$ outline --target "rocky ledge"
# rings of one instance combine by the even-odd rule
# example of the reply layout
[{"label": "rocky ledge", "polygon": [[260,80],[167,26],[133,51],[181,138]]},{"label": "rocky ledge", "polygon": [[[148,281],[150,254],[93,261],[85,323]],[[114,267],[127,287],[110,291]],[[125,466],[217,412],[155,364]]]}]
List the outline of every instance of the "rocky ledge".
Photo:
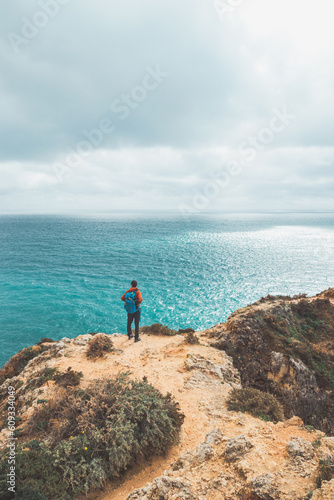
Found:
[{"label": "rocky ledge", "polygon": [[[122,335],[93,334],[81,335],[73,339],[65,338],[55,342],[48,338],[14,356],[1,372],[2,382],[0,389],[2,429],[0,433],[0,448],[5,449],[8,437],[5,421],[8,386],[15,387],[19,427],[17,433],[19,443],[47,442],[55,431],[50,420],[45,427],[34,425],[33,419],[39,407],[51,404],[59,395],[76,387],[83,391],[96,379],[107,380],[127,371],[132,379],[149,381],[162,395],[170,393],[178,402],[185,418],[178,440],[164,455],[152,457],[148,462],[144,457],[129,469],[125,469],[115,481],[106,478],[100,487],[91,489],[84,498],[100,500],[180,500],[327,500],[334,499],[334,418],[333,392],[334,372],[334,290],[330,289],[314,297],[267,297],[232,314],[226,323],[217,325],[203,332],[175,331],[156,325],[142,329],[142,341],[135,345]],[[93,341],[102,348],[102,356],[92,356],[89,350]],[[53,419],[58,428],[64,423]],[[240,407],[234,407],[239,398]]]}]

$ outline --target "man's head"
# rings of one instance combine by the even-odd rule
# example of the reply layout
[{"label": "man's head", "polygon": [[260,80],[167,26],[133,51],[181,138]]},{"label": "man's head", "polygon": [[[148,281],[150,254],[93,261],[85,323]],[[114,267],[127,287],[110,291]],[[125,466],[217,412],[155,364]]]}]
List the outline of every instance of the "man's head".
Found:
[{"label": "man's head", "polygon": [[131,283],[132,287],[137,287],[137,281],[135,280],[134,279]]}]

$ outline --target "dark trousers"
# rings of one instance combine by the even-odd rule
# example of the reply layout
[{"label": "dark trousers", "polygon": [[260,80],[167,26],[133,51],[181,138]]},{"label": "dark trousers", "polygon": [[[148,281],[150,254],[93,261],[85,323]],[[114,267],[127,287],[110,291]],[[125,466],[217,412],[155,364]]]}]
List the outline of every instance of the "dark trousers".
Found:
[{"label": "dark trousers", "polygon": [[135,338],[137,339],[139,336],[139,329],[140,315],[141,311],[139,310],[138,310],[134,313],[128,313],[127,318],[127,332],[128,336],[130,336],[132,332],[131,330],[131,326],[134,319],[135,325]]}]

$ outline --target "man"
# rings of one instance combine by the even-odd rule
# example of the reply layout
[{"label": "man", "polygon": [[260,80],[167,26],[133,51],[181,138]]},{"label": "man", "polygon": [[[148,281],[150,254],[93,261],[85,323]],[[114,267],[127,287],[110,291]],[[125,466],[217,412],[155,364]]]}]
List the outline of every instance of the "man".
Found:
[{"label": "man", "polygon": [[133,280],[131,283],[131,288],[125,292],[121,298],[121,300],[125,302],[124,308],[126,309],[127,313],[127,333],[129,340],[133,338],[131,326],[134,319],[135,324],[135,343],[141,340],[139,337],[140,308],[142,301],[142,295],[137,286],[137,281]]}]

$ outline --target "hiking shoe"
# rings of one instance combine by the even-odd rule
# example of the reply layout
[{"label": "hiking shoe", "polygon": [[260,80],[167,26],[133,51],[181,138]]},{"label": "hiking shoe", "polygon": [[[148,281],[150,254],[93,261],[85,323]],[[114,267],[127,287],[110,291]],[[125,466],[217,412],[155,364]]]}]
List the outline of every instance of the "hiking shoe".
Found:
[{"label": "hiking shoe", "polygon": [[134,343],[135,342],[141,341],[141,338],[135,338],[135,339]]},{"label": "hiking shoe", "polygon": [[131,340],[133,337],[132,333],[131,335],[128,335],[128,340]]}]

